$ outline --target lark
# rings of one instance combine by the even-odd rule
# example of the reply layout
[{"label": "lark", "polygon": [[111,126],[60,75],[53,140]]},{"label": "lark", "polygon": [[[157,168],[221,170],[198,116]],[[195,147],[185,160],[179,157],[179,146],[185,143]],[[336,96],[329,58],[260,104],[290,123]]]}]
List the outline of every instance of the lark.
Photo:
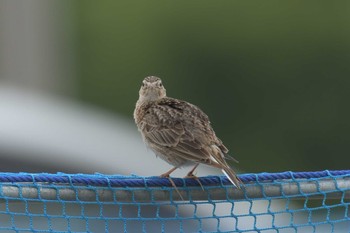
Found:
[{"label": "lark", "polygon": [[238,161],[228,155],[228,150],[216,135],[206,114],[198,107],[185,101],[166,96],[166,90],[160,78],[153,76],[145,77],[139,92],[139,96],[134,113],[134,119],[145,143],[156,155],[174,167],[160,176],[169,178],[172,172],[181,167],[193,166],[186,177],[196,178],[194,172],[200,163],[217,168],[222,170],[229,180],[235,187],[240,188],[241,182],[233,170],[226,161],[226,159],[231,159],[236,162]]}]

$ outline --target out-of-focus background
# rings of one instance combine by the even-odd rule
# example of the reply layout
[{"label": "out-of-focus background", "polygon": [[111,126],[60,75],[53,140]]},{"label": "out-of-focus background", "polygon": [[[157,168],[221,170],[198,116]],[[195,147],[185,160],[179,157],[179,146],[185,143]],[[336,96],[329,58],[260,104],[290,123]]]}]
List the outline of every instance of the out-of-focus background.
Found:
[{"label": "out-of-focus background", "polygon": [[205,1],[160,2],[156,1],[119,2],[113,1],[21,1],[1,0],[0,6],[0,171],[71,172],[98,172],[149,175],[158,175],[170,167],[158,159],[145,148],[133,122],[132,115],[142,79],[148,75],[156,75],[162,78],[169,96],[186,100],[199,106],[208,114],[217,134],[240,162],[239,167],[241,172],[321,170],[326,169],[349,169],[350,119],[349,101],[350,97],[350,3],[336,4],[332,2],[303,2],[302,8],[299,1],[271,2],[250,1],[246,2],[221,1],[216,3]]}]

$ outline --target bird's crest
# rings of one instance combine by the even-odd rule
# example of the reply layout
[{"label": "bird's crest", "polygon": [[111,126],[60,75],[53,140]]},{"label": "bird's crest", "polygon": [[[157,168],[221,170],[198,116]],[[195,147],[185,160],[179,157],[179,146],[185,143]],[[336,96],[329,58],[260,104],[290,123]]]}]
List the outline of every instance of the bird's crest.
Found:
[{"label": "bird's crest", "polygon": [[152,83],[154,82],[161,81],[161,79],[155,76],[149,76],[145,78],[144,81]]}]

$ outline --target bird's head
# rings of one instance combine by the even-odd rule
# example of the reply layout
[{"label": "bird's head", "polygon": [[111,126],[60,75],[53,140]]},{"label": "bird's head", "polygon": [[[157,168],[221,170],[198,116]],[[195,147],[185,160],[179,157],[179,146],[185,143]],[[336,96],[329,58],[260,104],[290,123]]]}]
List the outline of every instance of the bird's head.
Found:
[{"label": "bird's head", "polygon": [[147,76],[142,82],[142,84],[139,93],[139,100],[142,101],[155,101],[160,99],[166,97],[166,90],[163,85],[161,79],[155,76]]}]

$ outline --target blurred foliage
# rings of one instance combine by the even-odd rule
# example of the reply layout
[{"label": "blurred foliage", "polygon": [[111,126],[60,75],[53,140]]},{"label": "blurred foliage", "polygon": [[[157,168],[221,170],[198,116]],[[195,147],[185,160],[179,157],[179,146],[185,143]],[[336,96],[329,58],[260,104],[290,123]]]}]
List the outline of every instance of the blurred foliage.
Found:
[{"label": "blurred foliage", "polygon": [[74,4],[76,12],[80,99],[125,115],[132,120],[132,114],[141,81],[146,75],[156,75],[162,78],[169,96],[187,100],[201,107],[210,117],[217,134],[240,162],[239,167],[244,171],[255,172],[266,171],[337,169],[349,169],[350,155],[349,93],[350,81],[350,3],[288,1],[284,2],[238,1],[178,1],[174,2],[152,1],[103,1],[98,3],[91,1],[79,1]]}]

